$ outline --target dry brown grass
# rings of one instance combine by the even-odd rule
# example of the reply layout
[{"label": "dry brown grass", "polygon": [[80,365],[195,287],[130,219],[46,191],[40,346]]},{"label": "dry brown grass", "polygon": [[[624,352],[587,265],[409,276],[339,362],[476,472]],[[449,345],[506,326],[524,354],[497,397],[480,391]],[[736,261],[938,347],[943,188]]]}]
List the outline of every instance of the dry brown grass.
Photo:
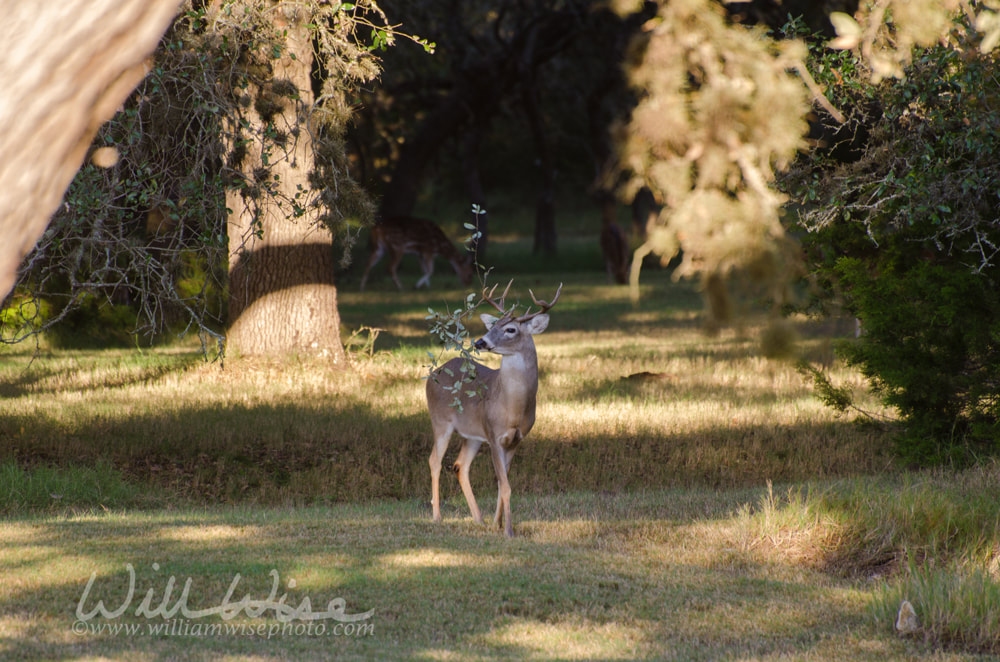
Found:
[{"label": "dry brown grass", "polygon": [[[461,294],[340,293],[345,330],[365,325],[382,328],[373,356],[359,352],[351,370],[339,370],[318,359],[228,361],[225,368],[200,362],[193,351],[69,351],[36,358],[7,350],[1,377],[5,394],[0,459],[28,466],[111,464],[131,481],[199,501],[278,503],[425,497],[430,439],[422,382],[431,347],[422,315],[445,295],[458,302]],[[681,285],[653,291],[639,310],[631,308],[623,288],[568,284],[548,332],[537,339],[541,370],[538,421],[514,462],[512,477],[515,493],[556,493],[572,490],[619,490],[692,486],[739,486],[866,474],[882,470],[890,464],[884,433],[823,408],[789,361],[764,359],[758,352],[751,318],[741,334],[731,331],[709,339],[698,330],[698,298]],[[807,320],[798,320],[803,353],[817,353],[828,340]],[[472,474],[477,490],[491,490],[490,463],[478,461]],[[863,390],[858,376],[834,365],[831,378]],[[548,285],[528,281],[539,292]]]}]

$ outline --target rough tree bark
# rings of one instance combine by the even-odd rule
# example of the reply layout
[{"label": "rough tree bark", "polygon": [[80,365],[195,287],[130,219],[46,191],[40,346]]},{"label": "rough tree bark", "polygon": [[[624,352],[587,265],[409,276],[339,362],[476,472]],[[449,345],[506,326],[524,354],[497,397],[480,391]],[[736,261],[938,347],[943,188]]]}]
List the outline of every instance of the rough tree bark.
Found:
[{"label": "rough tree bark", "polygon": [[5,44],[0,63],[0,203],[0,301],[7,295],[13,286],[18,265],[44,231],[85,156],[99,126],[108,119],[145,74],[144,59],[151,54],[177,11],[179,0],[61,0],[53,4],[31,0],[6,1],[0,26],[0,43]]},{"label": "rough tree bark", "polygon": [[[335,363],[343,363],[344,355],[339,335],[340,323],[334,279],[333,236],[327,228],[318,223],[318,208],[307,204],[305,215],[291,219],[292,204],[279,205],[271,195],[258,195],[248,198],[236,190],[228,192],[230,259],[230,282],[228,347],[243,355],[280,354],[294,352],[311,352],[329,355]],[[265,121],[256,110],[248,110],[248,120],[255,125],[241,137],[249,140],[242,169],[249,182],[255,182],[255,175],[268,162],[277,178],[273,183],[279,198],[290,200],[310,190],[309,173],[315,165],[309,129],[309,110],[313,101],[310,74],[313,59],[306,19],[290,4],[273,16],[277,26],[287,31],[283,56],[273,62],[273,77],[266,85],[292,83],[298,91],[298,99],[254,86],[248,91],[256,99],[264,91],[272,101],[281,100],[282,108],[271,120],[288,141],[280,146],[265,137]]]}]

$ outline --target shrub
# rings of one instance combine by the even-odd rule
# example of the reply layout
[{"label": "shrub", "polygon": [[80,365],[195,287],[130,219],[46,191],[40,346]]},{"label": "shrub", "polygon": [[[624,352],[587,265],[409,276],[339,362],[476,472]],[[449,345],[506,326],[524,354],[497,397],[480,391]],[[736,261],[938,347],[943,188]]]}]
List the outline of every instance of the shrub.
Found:
[{"label": "shrub", "polygon": [[1000,116],[996,113],[1000,92],[990,56],[964,54],[942,45],[918,53],[905,81],[873,88],[882,113],[871,121],[871,139],[861,159],[831,168],[812,160],[802,197],[817,202],[801,216],[806,252],[827,297],[839,297],[845,308],[862,321],[863,335],[843,347],[845,358],[867,376],[874,391],[899,411],[905,425],[896,445],[904,459],[920,464],[965,463],[1000,449],[1000,261],[1000,196]]}]

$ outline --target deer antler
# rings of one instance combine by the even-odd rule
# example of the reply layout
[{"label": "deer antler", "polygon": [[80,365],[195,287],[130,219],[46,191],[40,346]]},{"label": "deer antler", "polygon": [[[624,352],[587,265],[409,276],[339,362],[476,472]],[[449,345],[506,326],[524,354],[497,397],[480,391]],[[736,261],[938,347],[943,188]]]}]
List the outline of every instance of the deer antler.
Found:
[{"label": "deer antler", "polygon": [[510,311],[504,310],[504,305],[505,299],[514,280],[510,280],[503,293],[500,297],[499,304],[492,298],[497,287],[497,283],[487,292],[485,287],[483,291],[483,301],[490,304],[500,312],[501,316],[505,318],[511,316],[513,309],[513,305]]},{"label": "deer antler", "polygon": [[556,304],[561,293],[562,284],[561,282],[551,302],[537,299],[529,287],[529,292],[535,305],[539,306],[540,310],[530,314],[530,306],[524,315],[516,319],[515,321],[522,322],[529,320],[540,314],[545,313]]}]

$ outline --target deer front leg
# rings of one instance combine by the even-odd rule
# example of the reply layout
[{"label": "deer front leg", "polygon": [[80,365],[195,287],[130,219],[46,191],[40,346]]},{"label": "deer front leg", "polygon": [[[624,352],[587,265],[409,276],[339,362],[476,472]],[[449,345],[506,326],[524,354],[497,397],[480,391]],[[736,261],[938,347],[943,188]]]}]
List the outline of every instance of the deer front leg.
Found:
[{"label": "deer front leg", "polygon": [[[494,520],[494,526],[499,527],[501,524],[502,504],[503,504],[500,493],[498,479],[498,492],[496,510]],[[508,450],[500,449],[504,456],[505,474],[509,476],[510,465],[514,454],[513,450],[506,451]]]},{"label": "deer front leg", "polygon": [[490,446],[494,469],[498,482],[498,515],[502,514],[502,521],[506,537],[513,537],[513,531],[510,510],[510,501],[511,489],[508,481],[506,455],[500,443],[492,443]]},{"label": "deer front leg", "polygon": [[481,440],[473,439],[468,439],[463,445],[454,466],[457,474],[459,482],[473,518],[478,524],[482,524],[483,521],[481,512],[476,501],[469,478],[469,473],[472,462],[476,455],[482,442]]}]

